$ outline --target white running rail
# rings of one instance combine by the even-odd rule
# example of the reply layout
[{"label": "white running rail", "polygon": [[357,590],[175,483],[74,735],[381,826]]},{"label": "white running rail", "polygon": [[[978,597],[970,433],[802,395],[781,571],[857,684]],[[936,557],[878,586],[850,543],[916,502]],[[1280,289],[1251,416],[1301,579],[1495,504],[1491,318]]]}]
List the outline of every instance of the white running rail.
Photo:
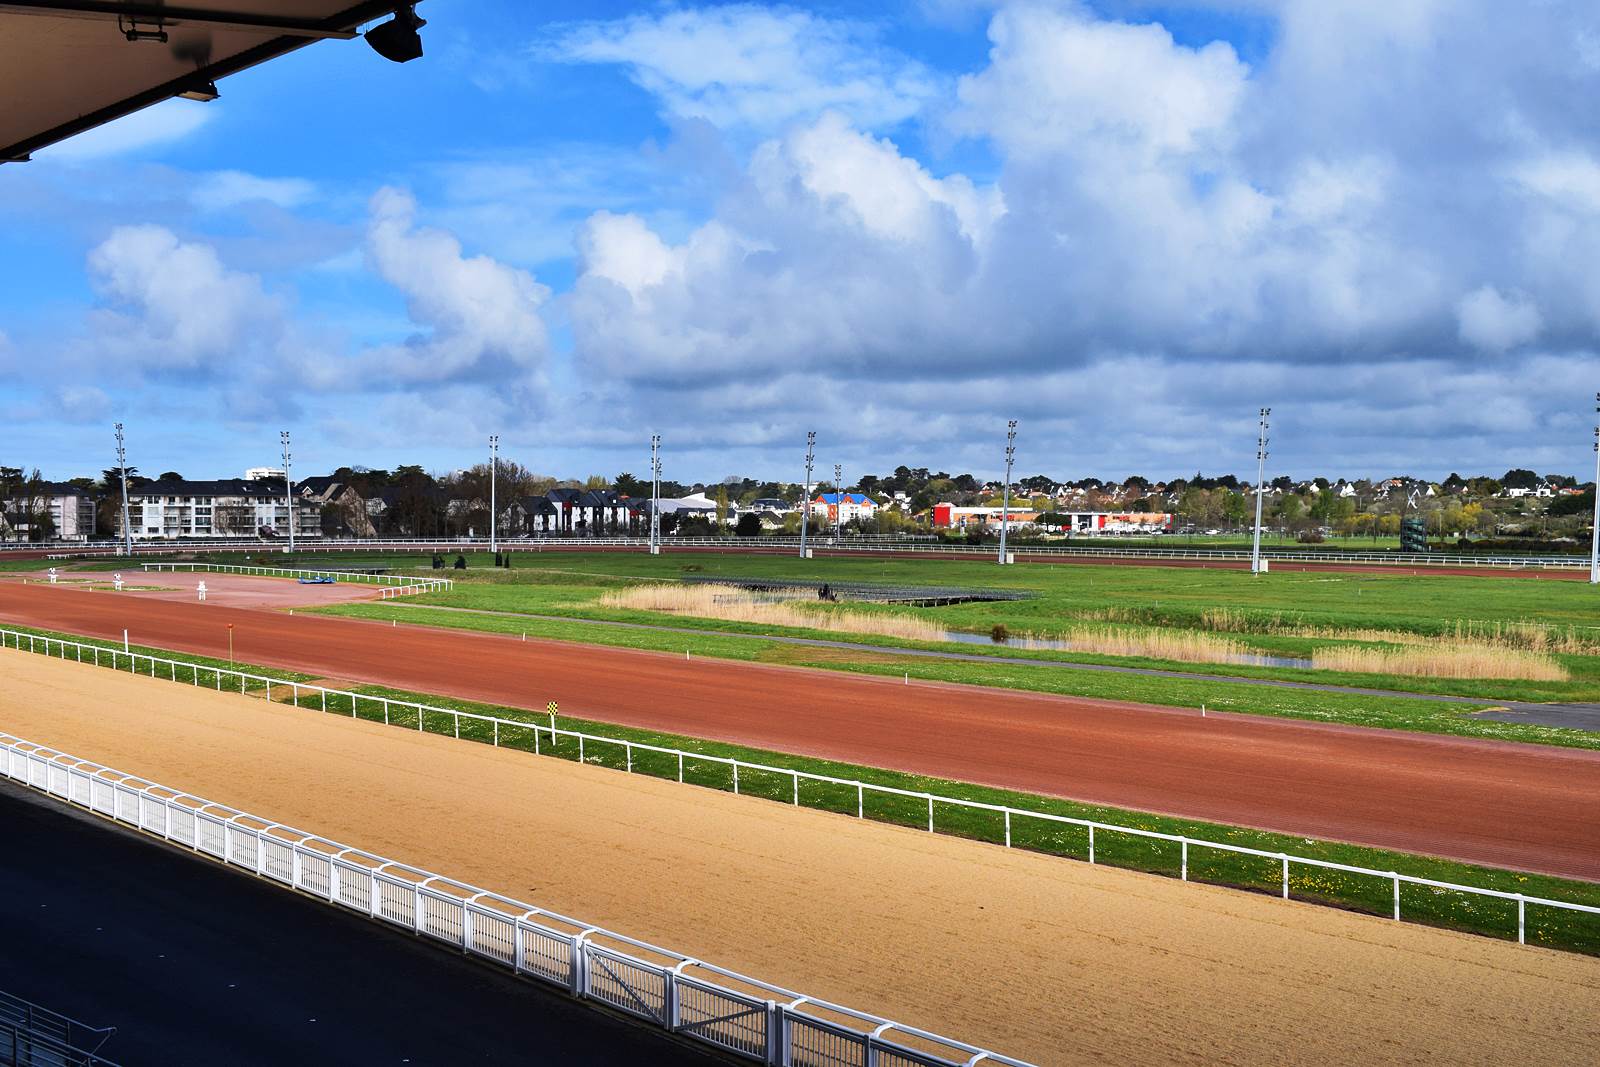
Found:
[{"label": "white running rail", "polygon": [[983,1063],[1030,1067],[1023,1061],[805,995],[474,886],[0,733],[4,775],[70,805],[82,808],[286,888],[452,946],[558,988],[579,999],[594,1000],[686,1037],[763,1064],[813,1066],[953,1067]]},{"label": "white running rail", "polygon": [[[868,819],[868,796],[890,797],[913,802],[928,833],[939,832],[937,813],[957,809],[990,813],[998,819],[995,844],[1012,848],[1014,827],[1040,822],[1086,830],[1086,860],[1097,863],[1097,835],[1125,835],[1179,846],[1179,878],[1190,880],[1191,853],[1217,852],[1260,858],[1273,866],[1278,895],[1291,900],[1294,867],[1371,877],[1389,885],[1390,917],[1402,922],[1402,885],[1515,903],[1516,940],[1526,945],[1528,909],[1548,908],[1600,917],[1600,907],[1442,881],[1216,841],[947,796],[576,731],[545,723],[502,718],[396,698],[357,693],[111,647],[0,628],[0,649],[13,648],[118,669],[177,682],[180,669],[193,685],[243,694],[261,688],[270,702],[274,686],[296,706],[343,713],[347,701],[349,714],[393,726],[443,734],[462,739],[525,751],[529,736],[536,756],[548,745],[556,756],[561,738],[577,744],[579,762],[662,778],[640,767],[640,753],[666,757],[667,767],[676,764],[676,781],[685,783],[685,770],[704,763],[728,768],[734,794],[750,794],[751,773],[788,785],[783,792],[789,804],[849,814],[838,807],[806,800],[801,784],[834,787],[855,793],[855,818]],[[906,825],[905,820],[878,819]]]},{"label": "white running rail", "polygon": [[[1262,557],[1285,564],[1310,563],[1379,564],[1403,568],[1469,567],[1491,569],[1571,570],[1588,567],[1588,556],[1560,555],[1468,554],[1263,547]],[[1244,549],[1119,544],[1116,534],[1058,542],[1015,545],[1019,559],[1042,560],[1062,558],[1164,559],[1224,562],[1249,560],[1251,551]],[[915,555],[985,558],[993,554],[993,546],[862,534],[841,539],[819,536],[811,546],[828,555],[903,553]],[[309,543],[299,551],[312,555],[336,552],[354,553],[487,551],[488,538],[377,538],[373,539],[328,539]],[[648,544],[646,537],[618,536],[572,537],[539,535],[498,541],[501,552],[576,551],[614,549],[644,549]],[[796,551],[799,540],[781,537],[667,537],[663,541],[664,550],[717,551],[747,554],[784,554]],[[199,541],[148,542],[134,546],[133,556],[155,556],[211,552],[284,551],[258,541]],[[59,560],[123,555],[121,544],[73,543],[62,545],[17,545],[16,551],[58,548],[46,558]]]},{"label": "white running rail", "polygon": [[412,593],[447,592],[453,588],[453,581],[449,579],[403,575],[374,574],[355,572],[208,563],[156,563],[141,563],[142,570],[150,573],[186,571],[198,571],[270,577],[328,577],[340,582],[381,585],[385,587],[380,596],[387,598],[397,592]]}]

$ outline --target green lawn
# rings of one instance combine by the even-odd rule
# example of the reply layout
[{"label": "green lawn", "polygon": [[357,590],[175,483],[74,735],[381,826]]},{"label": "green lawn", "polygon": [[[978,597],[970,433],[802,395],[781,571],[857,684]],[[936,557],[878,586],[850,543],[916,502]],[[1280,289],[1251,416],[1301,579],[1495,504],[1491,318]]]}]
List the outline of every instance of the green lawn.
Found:
[{"label": "green lawn", "polygon": [[[1591,906],[1600,906],[1600,885],[1332,842],[1086,804],[946,780],[563,717],[557,725],[566,730],[923,793],[1189,838],[1188,879],[1270,894],[1281,892],[1282,865],[1278,859],[1238,855],[1193,843],[1207,841]],[[354,692],[529,723],[529,728],[499,727],[434,711],[420,721],[414,709],[384,706],[381,700],[305,694],[301,707],[389,722],[395,728],[424,730],[575,761],[581,749],[570,736],[552,742],[544,714],[365,685]],[[1400,910],[1409,921],[1509,940],[1517,938],[1516,903],[1457,892],[1403,885]],[[1381,916],[1392,914],[1392,880],[1291,864],[1289,886],[1293,898]],[[804,806],[926,830],[928,802],[829,783],[801,782],[797,799]],[[1103,828],[1094,833],[1095,862],[1161,875],[1178,876],[1183,860],[1181,845]],[[1600,956],[1600,917],[1532,904],[1527,908],[1527,943]],[[1091,843],[1087,828],[1013,814],[1011,846],[1069,859],[1088,860]],[[935,803],[934,828],[938,832],[1002,845],[1007,823],[999,813]],[[784,772],[743,770],[736,785],[739,793],[786,804],[796,801],[794,778]],[[736,786],[728,765],[688,756],[682,764],[683,782],[729,792]],[[676,780],[681,770],[677,756],[634,751],[631,771]],[[590,742],[582,748],[584,762],[621,770],[628,759],[624,746]],[[137,649],[185,663],[211,664],[216,662],[161,649]],[[203,667],[186,675],[180,666],[178,682],[207,678]],[[252,666],[250,672],[280,678],[302,677]],[[113,643],[82,641],[110,648]]]},{"label": "green lawn", "polygon": [[[1571,680],[1455,679],[1206,663],[944,643],[932,645],[883,637],[737,623],[611,608],[597,603],[603,593],[641,581],[720,577],[1008,589],[1028,593],[1028,599],[929,608],[851,604],[850,611],[913,614],[952,630],[983,634],[1000,624],[1016,635],[1067,636],[1076,625],[1208,629],[1207,613],[1227,612],[1229,636],[1254,652],[1306,658],[1321,647],[1346,644],[1385,648],[1381,633],[1443,638],[1462,628],[1475,631],[1532,623],[1600,645],[1600,594],[1584,582],[1432,574],[1274,573],[1256,577],[1237,570],[1029,563],[1003,568],[982,560],[868,559],[666,553],[518,552],[511,570],[491,568],[488,553],[469,554],[469,568],[442,572],[457,581],[451,593],[327,609],[331,613],[679,652],[1015,688],[1368,725],[1599,748],[1600,734],[1475,720],[1463,713],[1507,701],[1600,702],[1600,655],[1559,654]],[[1482,703],[1464,706],[1371,695],[1322,693],[1195,678],[1159,678],[1017,664],[1019,660],[1063,660],[1245,679],[1270,679],[1465,697]],[[382,566],[399,573],[430,573],[431,554],[354,555],[304,552],[292,558],[299,568]],[[706,631],[692,635],[648,632],[580,623],[418,609],[422,605],[601,621],[643,623]],[[859,654],[725,637],[732,633],[818,638],[861,645]],[[895,654],[901,648],[938,648],[987,657],[992,663],[939,662]],[[263,552],[253,563],[282,564],[281,553]]]}]

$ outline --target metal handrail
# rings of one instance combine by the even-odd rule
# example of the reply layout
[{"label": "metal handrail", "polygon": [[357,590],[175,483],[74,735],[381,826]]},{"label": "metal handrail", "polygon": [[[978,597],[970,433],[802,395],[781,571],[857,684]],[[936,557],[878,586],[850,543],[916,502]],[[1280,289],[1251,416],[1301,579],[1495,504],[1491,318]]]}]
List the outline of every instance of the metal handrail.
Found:
[{"label": "metal handrail", "polygon": [[866,819],[865,797],[869,792],[921,801],[927,806],[926,831],[937,832],[936,812],[941,805],[984,811],[1000,816],[1004,824],[1004,847],[1011,849],[1013,821],[1031,819],[1088,829],[1088,862],[1095,863],[1095,832],[1121,834],[1179,845],[1182,850],[1181,880],[1188,881],[1188,853],[1191,848],[1209,849],[1281,862],[1281,897],[1290,899],[1290,866],[1299,865],[1382,879],[1393,883],[1392,920],[1402,921],[1400,889],[1405,884],[1518,902],[1518,944],[1525,944],[1525,907],[1532,905],[1600,915],[1600,907],[1442,881],[1217,841],[901,788],[807,771],[571,730],[550,724],[504,718],[390,697],[383,697],[274,678],[251,673],[0,628],[0,648],[10,648],[9,639],[27,639],[32,653],[41,641],[48,656],[52,644],[60,648],[63,660],[69,647],[78,649],[78,663],[84,650],[93,650],[97,667],[100,653],[110,653],[114,670],[122,657],[128,658],[131,673],[139,673],[138,660],[149,661],[151,677],[156,677],[156,664],[169,665],[170,680],[175,681],[177,666],[192,671],[195,686],[203,671],[216,675],[216,688],[220,691],[222,675],[239,679],[238,692],[245,693],[248,683],[261,683],[271,699],[271,685],[290,686],[292,703],[299,707],[301,691],[321,696],[324,712],[329,697],[350,699],[350,717],[357,718],[361,700],[382,707],[385,725],[391,725],[394,708],[416,712],[418,733],[424,731],[428,714],[450,717],[458,740],[462,721],[486,724],[492,746],[501,747],[501,729],[533,732],[536,755],[542,755],[541,739],[548,734],[554,747],[560,737],[578,741],[579,762],[589,763],[588,746],[600,744],[624,751],[624,771],[634,774],[635,752],[655,753],[677,759],[679,784],[683,784],[686,760],[727,766],[731,770],[733,793],[741,794],[740,770],[791,778],[791,806],[801,807],[800,782],[826,783],[857,790],[857,819]]},{"label": "metal handrail", "polygon": [[[597,936],[609,943],[596,948],[661,979],[671,1004],[681,981],[746,1004],[752,997],[708,979],[683,974],[690,966],[768,994],[825,1006],[866,1025],[855,1029],[863,1051],[870,1055],[877,1031],[896,1030],[928,1040],[963,1058],[932,1055],[929,1061],[954,1067],[970,1061],[973,1054],[1008,1067],[1032,1067],[1025,1062],[867,1013],[811,999],[747,975],[706,964],[683,954],[610,930],[566,918],[476,886],[378,856],[122,772],[1,732],[0,751],[5,757],[0,773],[72,806],[82,808],[189,850],[347,908],[332,888],[322,890],[305,877],[303,860],[330,863],[330,854],[356,853],[379,861],[380,868],[368,871],[372,918],[444,940],[468,952],[507,965],[506,958],[477,944],[472,925],[474,901],[485,898],[507,904],[521,915],[499,917],[513,924],[514,945],[509,964],[516,972],[550,980],[548,976],[524,965],[522,931],[531,930],[566,944],[574,996],[599,999],[585,963],[586,949]],[[92,790],[87,803],[73,799],[72,777],[145,783],[140,792],[162,807],[161,831],[149,829],[138,811],[131,819],[118,813],[114,798],[108,809],[95,805]],[[226,820],[221,857],[198,847],[198,834],[174,834],[171,816],[174,807],[187,812],[208,808],[234,813]],[[410,921],[402,921],[379,910],[376,889],[379,870],[390,865],[422,876],[410,883]],[[805,1016],[769,999],[766,1017],[768,1039],[762,1056],[745,1055],[776,1066],[812,1062],[796,1058],[788,1043],[772,1040],[772,1035],[785,1031],[792,1015]],[[300,842],[280,842],[292,851],[293,873],[288,881],[267,871],[262,839],[269,831],[239,826],[242,819],[301,835]],[[429,925],[423,902],[425,897],[461,909],[459,927]],[[692,1027],[682,1027],[671,1017],[656,1022],[688,1039],[726,1049],[726,1045]],[[231,846],[230,833],[257,841],[248,863]],[[546,915],[581,929],[575,937],[531,918]],[[662,965],[611,945],[624,945],[671,961]],[[49,768],[66,770],[66,788],[54,788]],[[447,896],[429,888],[435,883],[461,891]],[[35,781],[34,767],[44,767],[43,784]],[[151,795],[155,788],[171,794],[170,798]]]}]

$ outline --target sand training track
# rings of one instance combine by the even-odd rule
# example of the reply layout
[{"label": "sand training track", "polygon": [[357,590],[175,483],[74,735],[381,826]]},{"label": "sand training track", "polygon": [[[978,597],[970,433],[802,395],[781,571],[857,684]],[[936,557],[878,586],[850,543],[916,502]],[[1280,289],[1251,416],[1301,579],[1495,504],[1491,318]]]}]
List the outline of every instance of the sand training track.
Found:
[{"label": "sand training track", "polygon": [[1600,960],[1422,928],[1249,894],[1081,864],[424,735],[4,650],[0,655],[0,730],[696,955],[775,982],[1045,1063],[1587,1063],[1600,1040]]},{"label": "sand training track", "polygon": [[570,715],[1092,801],[1600,881],[1600,752],[1308,723],[1255,716],[1200,716],[1188,711],[957,685],[905,684],[893,679],[676,656],[345,619],[147,600],[61,588],[0,583],[0,620],[117,639],[128,626],[136,642],[225,658],[231,621],[239,660],[537,710],[552,698]]},{"label": "sand training track", "polygon": [[1483,1062],[1586,1063],[1600,1039],[1600,960],[1510,944],[998,848],[431,736],[6,651],[0,654],[0,730],[459,878],[783,984],[1048,1064],[1071,1062]]}]

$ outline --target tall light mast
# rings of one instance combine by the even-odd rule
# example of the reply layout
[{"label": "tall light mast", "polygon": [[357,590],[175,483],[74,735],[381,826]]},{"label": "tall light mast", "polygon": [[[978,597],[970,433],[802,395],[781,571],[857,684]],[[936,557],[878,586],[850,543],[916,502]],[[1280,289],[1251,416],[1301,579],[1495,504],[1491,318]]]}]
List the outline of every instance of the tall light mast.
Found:
[{"label": "tall light mast", "polygon": [[489,436],[491,463],[491,499],[490,503],[491,521],[490,546],[493,553],[498,553],[497,534],[497,516],[496,481],[498,457],[498,434]]},{"label": "tall light mast", "polygon": [[286,490],[288,545],[287,551],[291,554],[295,551],[294,512],[294,503],[290,462],[291,458],[290,447],[290,432],[286,430],[280,432]]},{"label": "tall light mast", "polygon": [[124,536],[124,555],[131,557],[132,538],[129,522],[129,505],[128,482],[125,443],[122,423],[118,421],[115,425],[116,449],[120,473],[122,521]]},{"label": "tall light mast", "polygon": [[1268,453],[1267,449],[1270,408],[1262,407],[1259,411],[1258,442],[1258,477],[1256,485],[1255,518],[1251,570],[1253,574],[1260,574],[1262,569],[1261,550],[1262,519],[1264,492],[1264,464]]},{"label": "tall light mast", "polygon": [[660,449],[661,435],[651,434],[651,457],[650,464],[652,492],[649,537],[649,550],[652,555],[660,553],[660,528],[659,517],[661,470]]},{"label": "tall light mast", "polygon": [[[1595,500],[1591,546],[1590,584],[1600,584],[1600,425],[1597,425],[1594,432],[1595,439],[1594,448],[1596,456],[1596,471]],[[1600,393],[1596,393],[1596,412],[1600,415]]]},{"label": "tall light mast", "polygon": [[814,463],[814,445],[817,434],[811,430],[807,435],[807,450],[805,460],[805,479],[801,503],[802,521],[800,544],[800,558],[807,558],[807,533],[810,504],[811,483]]},{"label": "tall light mast", "polygon": [[835,542],[837,543],[842,537],[843,488],[842,483],[842,464],[835,463],[835,495],[836,499],[835,516]]},{"label": "tall light mast", "polygon": [[1009,490],[1014,461],[1017,420],[1008,420],[1007,445],[1005,452],[1006,460],[1001,529],[998,557],[998,563],[1004,566],[1007,562],[1006,548],[1009,510]]}]

